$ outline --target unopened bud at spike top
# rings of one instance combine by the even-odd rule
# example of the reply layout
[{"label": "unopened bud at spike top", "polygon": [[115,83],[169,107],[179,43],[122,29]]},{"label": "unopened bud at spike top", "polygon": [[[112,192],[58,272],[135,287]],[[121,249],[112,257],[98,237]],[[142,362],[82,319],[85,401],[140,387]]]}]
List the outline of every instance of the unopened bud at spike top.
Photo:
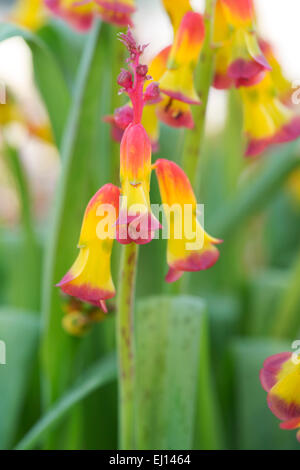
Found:
[{"label": "unopened bud at spike top", "polygon": [[200,14],[193,12],[187,12],[183,18],[176,34],[174,42],[168,59],[167,70],[162,77],[160,81],[160,88],[162,92],[171,97],[185,102],[191,104],[201,104],[194,87],[194,71],[197,64],[204,39],[204,31],[205,33],[203,18]]},{"label": "unopened bud at spike top", "polygon": [[[284,352],[272,356],[266,359],[260,372],[260,380],[263,388],[268,394],[267,399],[268,405],[273,414],[283,422],[279,425],[283,429],[290,430],[300,428],[300,394],[299,396],[300,384],[300,357],[289,352]],[[297,433],[297,438],[300,442],[300,429]]]},{"label": "unopened bud at spike top", "polygon": [[115,295],[115,290],[111,276],[110,263],[113,240],[115,236],[115,225],[118,214],[120,190],[115,186],[111,184],[105,184],[93,197],[90,201],[86,209],[83,220],[79,242],[78,246],[80,250],[79,254],[75,262],[68,272],[57,285],[64,293],[99,307],[106,308],[102,301],[111,298]]},{"label": "unopened bud at spike top", "polygon": [[161,197],[164,206],[168,227],[167,261],[170,268],[166,278],[167,282],[173,282],[178,279],[182,275],[184,271],[197,271],[207,269],[214,265],[219,257],[219,251],[214,245],[221,243],[221,241],[210,236],[204,231],[197,219],[197,202],[190,183],[186,175],[178,165],[168,160],[162,159],[158,159],[154,166],[158,180]]}]

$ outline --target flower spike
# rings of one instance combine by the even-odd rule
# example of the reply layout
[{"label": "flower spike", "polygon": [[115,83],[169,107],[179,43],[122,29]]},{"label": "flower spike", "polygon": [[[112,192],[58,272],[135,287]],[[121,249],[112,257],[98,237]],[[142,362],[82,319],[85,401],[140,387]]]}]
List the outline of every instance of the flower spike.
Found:
[{"label": "flower spike", "polygon": [[90,201],[86,209],[83,220],[78,246],[80,250],[79,254],[73,265],[64,277],[57,285],[64,293],[99,307],[106,312],[105,300],[114,297],[115,290],[111,276],[110,267],[110,262],[113,240],[115,237],[115,230],[114,228],[118,214],[120,190],[115,186],[111,184],[105,184],[93,197]]},{"label": "flower spike", "polygon": [[151,78],[148,74],[148,66],[140,64],[140,58],[146,46],[138,46],[130,30],[126,34],[120,33],[119,38],[126,46],[130,55],[128,60],[132,73],[122,70],[118,80],[122,87],[122,91],[126,92],[130,98],[132,104],[133,116],[132,123],[127,126],[122,138],[120,152],[120,174],[122,199],[119,218],[117,222],[117,240],[122,244],[134,243],[141,244],[149,243],[153,238],[156,230],[161,226],[151,212],[149,193],[150,189],[151,165],[151,142],[142,124],[143,110],[145,103],[145,98],[148,88],[144,92],[145,82]]},{"label": "flower spike", "polygon": [[197,219],[197,202],[189,180],[181,168],[173,162],[163,159],[158,159],[154,166],[158,180],[161,197],[164,205],[164,209],[167,220],[168,230],[168,237],[167,260],[170,269],[166,277],[166,282],[173,282],[180,278],[184,271],[196,271],[208,269],[215,264],[219,257],[219,251],[214,245],[221,243],[221,241],[208,235],[203,229]]}]

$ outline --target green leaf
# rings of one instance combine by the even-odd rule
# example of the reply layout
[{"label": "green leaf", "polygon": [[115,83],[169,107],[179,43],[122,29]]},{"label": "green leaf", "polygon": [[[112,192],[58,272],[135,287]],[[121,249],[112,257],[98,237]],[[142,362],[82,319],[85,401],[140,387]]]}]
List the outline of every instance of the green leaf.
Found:
[{"label": "green leaf", "polygon": [[21,220],[25,237],[18,253],[14,253],[22,266],[22,270],[16,270],[16,260],[11,267],[13,272],[13,277],[20,281],[13,285],[14,290],[13,295],[12,304],[17,307],[28,309],[40,310],[40,281],[41,259],[41,252],[35,231],[32,210],[32,204],[30,191],[26,175],[18,152],[15,148],[5,145],[4,152],[5,161],[12,175],[18,195],[21,209]]},{"label": "green leaf", "polygon": [[242,187],[236,194],[234,199],[221,207],[217,214],[214,214],[208,224],[210,232],[216,236],[226,238],[246,220],[265,206],[272,196],[280,189],[281,185],[292,171],[300,165],[297,143],[294,142],[284,146],[264,159],[259,166],[258,171]]},{"label": "green leaf", "polygon": [[71,28],[63,21],[52,18],[36,32],[38,35],[53,53],[62,71],[70,90],[73,90],[76,75],[86,37],[86,35],[78,34],[75,30]]},{"label": "green leaf", "polygon": [[17,36],[21,37],[26,41],[32,52],[33,63],[36,82],[47,110],[56,142],[59,147],[60,145],[69,109],[71,100],[69,91],[60,68],[55,57],[42,40],[30,32],[14,25],[3,23],[0,26],[0,41],[2,41]]},{"label": "green leaf", "polygon": [[[137,425],[137,449],[192,449],[194,442],[194,435],[197,407],[197,390],[199,377],[198,370],[201,366],[206,367],[203,361],[207,359],[205,354],[198,355],[204,344],[204,338],[202,334],[206,335],[205,324],[205,305],[200,299],[189,297],[171,297],[165,296],[149,298],[138,303],[136,319],[137,363],[136,379]],[[206,388],[207,383],[201,383]]]},{"label": "green leaf", "polygon": [[285,351],[290,351],[290,344],[266,339],[237,339],[232,346],[232,359],[234,375],[234,386],[236,425],[236,443],[235,448],[253,450],[267,450],[294,449],[299,448],[299,444],[296,439],[295,431],[290,432],[279,429],[279,421],[270,411],[267,404],[267,394],[262,388],[259,378],[259,372],[262,367],[264,361],[268,356]]},{"label": "green leaf", "polygon": [[37,443],[46,435],[46,433],[55,428],[61,420],[71,409],[74,405],[78,403],[88,396],[94,391],[107,384],[116,378],[116,362],[115,355],[109,355],[92,366],[90,368],[76,383],[70,390],[65,393],[33,427],[16,446],[16,449],[21,449],[25,450],[34,448]]},{"label": "green leaf", "polygon": [[22,406],[26,395],[27,387],[31,377],[31,370],[33,365],[38,342],[39,328],[40,322],[36,315],[29,312],[20,311],[7,307],[0,308],[0,337],[1,343],[0,348],[3,352],[3,344],[5,344],[6,354],[6,364],[0,364],[0,414],[1,418],[0,423],[0,449],[6,449],[10,446],[16,432],[19,418],[22,410]]},{"label": "green leaf", "polygon": [[96,149],[98,125],[100,119],[99,110],[103,91],[101,85],[101,81],[106,47],[107,25],[101,26],[97,21],[88,37],[78,73],[74,95],[74,100],[63,141],[62,152],[63,167],[58,189],[52,224],[49,235],[44,276],[43,305],[44,330],[43,345],[43,361],[45,402],[48,406],[55,401],[69,385],[72,377],[78,375],[79,367],[74,357],[81,340],[72,338],[64,332],[61,326],[62,310],[62,299],[60,291],[55,285],[62,277],[70,267],[78,253],[77,244],[84,210],[95,189],[91,182],[98,177],[100,187],[101,175],[95,171],[94,162],[96,157],[100,162],[104,176],[105,171],[107,155],[102,153],[102,149]]}]

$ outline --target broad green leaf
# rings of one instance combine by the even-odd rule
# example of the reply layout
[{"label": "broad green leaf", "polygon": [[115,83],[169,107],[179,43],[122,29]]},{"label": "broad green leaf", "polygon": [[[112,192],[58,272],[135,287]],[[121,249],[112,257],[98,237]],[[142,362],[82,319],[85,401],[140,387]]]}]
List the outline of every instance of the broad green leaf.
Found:
[{"label": "broad green leaf", "polygon": [[[54,402],[69,385],[72,377],[78,374],[79,366],[74,356],[77,352],[80,340],[69,337],[61,327],[62,309],[62,300],[60,291],[55,285],[70,267],[78,253],[77,244],[84,210],[95,189],[92,183],[97,177],[101,187],[101,179],[105,174],[107,155],[102,153],[102,148],[97,148],[98,138],[98,124],[100,120],[100,105],[103,92],[102,87],[102,80],[103,64],[105,57],[107,30],[107,25],[101,26],[97,21],[88,37],[78,73],[74,95],[74,100],[63,140],[62,151],[63,168],[58,187],[55,207],[47,248],[46,262],[44,275],[43,308],[44,326],[43,349],[44,381],[45,403],[49,405]],[[97,173],[94,164],[96,157],[99,161],[98,165],[102,167],[103,175]]]},{"label": "broad green leaf", "polygon": [[3,354],[4,343],[6,352],[6,364],[0,364],[0,414],[1,418],[0,423],[0,449],[7,449],[11,444],[17,429],[18,422],[26,394],[27,388],[30,380],[38,343],[39,329],[40,323],[35,313],[20,311],[7,307],[0,308],[0,348]]},{"label": "broad green leaf", "polygon": [[26,30],[12,24],[2,23],[0,26],[0,41],[18,36],[23,38],[31,49],[34,67],[35,79],[43,100],[48,112],[54,135],[57,145],[60,146],[63,133],[70,105],[70,94],[61,70],[57,62],[55,57],[42,40],[32,33]]},{"label": "broad green leaf", "polygon": [[111,355],[102,359],[92,366],[90,368],[83,376],[78,379],[73,387],[64,394],[34,426],[17,445],[15,449],[31,449],[35,447],[48,432],[58,426],[59,423],[73,407],[96,390],[110,382],[116,377],[116,364],[115,355]]},{"label": "broad green leaf", "polygon": [[236,421],[235,425],[236,433],[236,448],[241,449],[260,450],[299,449],[299,444],[296,439],[295,432],[284,431],[279,428],[279,421],[270,411],[267,404],[267,393],[262,389],[259,378],[259,372],[262,367],[264,360],[270,355],[290,350],[290,344],[271,340],[265,338],[260,340],[254,339],[239,339],[234,342],[231,349],[232,355],[233,373],[234,381],[235,411]]},{"label": "broad green leaf", "polygon": [[52,52],[56,59],[61,69],[69,89],[73,91],[76,74],[80,61],[80,57],[85,43],[86,35],[84,34],[78,34],[78,32],[68,26],[65,22],[55,18],[51,18],[42,28],[38,30],[37,34]]},{"label": "broad green leaf", "polygon": [[267,270],[256,273],[255,278],[251,279],[249,289],[249,308],[248,306],[249,311],[246,320],[246,328],[248,333],[254,336],[264,336],[271,331],[280,300],[288,286],[288,273],[284,270]]},{"label": "broad green leaf", "polygon": [[[12,298],[10,303],[15,306],[21,308],[39,310],[40,306],[40,282],[41,260],[41,251],[35,230],[32,209],[32,203],[30,191],[27,179],[18,151],[14,148],[6,145],[3,152],[7,166],[12,176],[20,202],[21,214],[21,220],[24,236],[19,239],[22,243],[16,253],[11,253],[16,259],[10,264],[9,269],[12,276],[18,282],[12,282],[10,286],[12,289]],[[16,269],[18,261],[23,269]]]},{"label": "broad green leaf", "polygon": [[[202,330],[206,336],[205,323],[205,305],[200,299],[189,297],[164,297],[151,297],[138,303],[136,319],[137,364],[136,377],[136,389],[137,417],[136,436],[138,449],[191,449],[194,444],[194,434],[197,406],[197,391],[199,376],[198,371],[206,358],[206,354],[200,355],[201,348]],[[201,383],[204,387],[208,385]]]}]

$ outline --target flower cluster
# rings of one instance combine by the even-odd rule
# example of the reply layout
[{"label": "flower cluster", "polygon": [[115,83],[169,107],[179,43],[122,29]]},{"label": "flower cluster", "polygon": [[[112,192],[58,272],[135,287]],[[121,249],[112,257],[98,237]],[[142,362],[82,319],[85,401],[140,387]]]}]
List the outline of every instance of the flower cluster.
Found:
[{"label": "flower cluster", "polygon": [[62,18],[79,31],[87,31],[92,25],[94,17],[98,15],[106,22],[114,24],[118,26],[123,26],[132,25],[131,16],[135,9],[135,4],[134,0],[44,0],[47,7],[56,15]]},{"label": "flower cluster", "polygon": [[[140,64],[140,57],[145,47],[138,47],[130,30],[125,34],[121,34],[120,38],[128,48],[130,55],[129,60],[130,70],[122,70],[117,80],[132,102],[132,121],[127,126],[122,137],[120,155],[120,173],[121,189],[111,184],[107,184],[98,191],[88,204],[84,217],[78,246],[80,251],[74,264],[58,285],[64,293],[100,307],[107,312],[105,301],[115,296],[115,290],[111,275],[110,262],[114,239],[123,244],[135,243],[140,244],[150,243],[161,224],[151,212],[149,192],[151,172],[155,170],[158,180],[164,208],[168,211],[189,206],[191,210],[186,218],[184,210],[179,212],[179,216],[167,217],[168,231],[168,248],[167,259],[169,271],[166,277],[166,282],[175,282],[186,271],[197,271],[209,268],[217,261],[219,253],[215,245],[221,241],[207,235],[197,220],[196,201],[190,182],[181,168],[171,161],[160,159],[152,167],[151,160],[151,142],[142,123],[143,108],[148,99],[155,99],[157,92],[150,79],[147,66]],[[192,236],[176,236],[178,226],[183,227],[189,224],[193,224]]]},{"label": "flower cluster", "polygon": [[[158,149],[159,127],[159,120],[172,127],[194,128],[194,123],[190,105],[200,105],[201,103],[194,86],[194,73],[204,41],[205,29],[202,15],[190,10],[186,1],[186,12],[179,22],[175,3],[168,3],[170,16],[173,20],[175,36],[173,44],[163,49],[152,61],[149,66],[149,74],[153,82],[153,92],[155,89],[155,97],[151,96],[147,99],[142,122],[151,140],[153,152]],[[123,132],[132,119],[132,112],[131,105],[127,104],[121,108],[116,109],[113,116],[109,116],[104,119],[112,124],[112,135],[115,140],[121,140]],[[154,85],[159,82],[159,89]]]},{"label": "flower cluster", "polygon": [[[288,352],[284,352],[272,356],[265,360],[263,367],[260,373],[260,378],[262,386],[268,394],[268,405],[270,409],[282,422],[280,425],[281,429],[291,430],[300,428],[300,394],[299,396],[300,384],[300,361],[296,354]],[[297,431],[297,438],[300,443],[300,429]]]}]

